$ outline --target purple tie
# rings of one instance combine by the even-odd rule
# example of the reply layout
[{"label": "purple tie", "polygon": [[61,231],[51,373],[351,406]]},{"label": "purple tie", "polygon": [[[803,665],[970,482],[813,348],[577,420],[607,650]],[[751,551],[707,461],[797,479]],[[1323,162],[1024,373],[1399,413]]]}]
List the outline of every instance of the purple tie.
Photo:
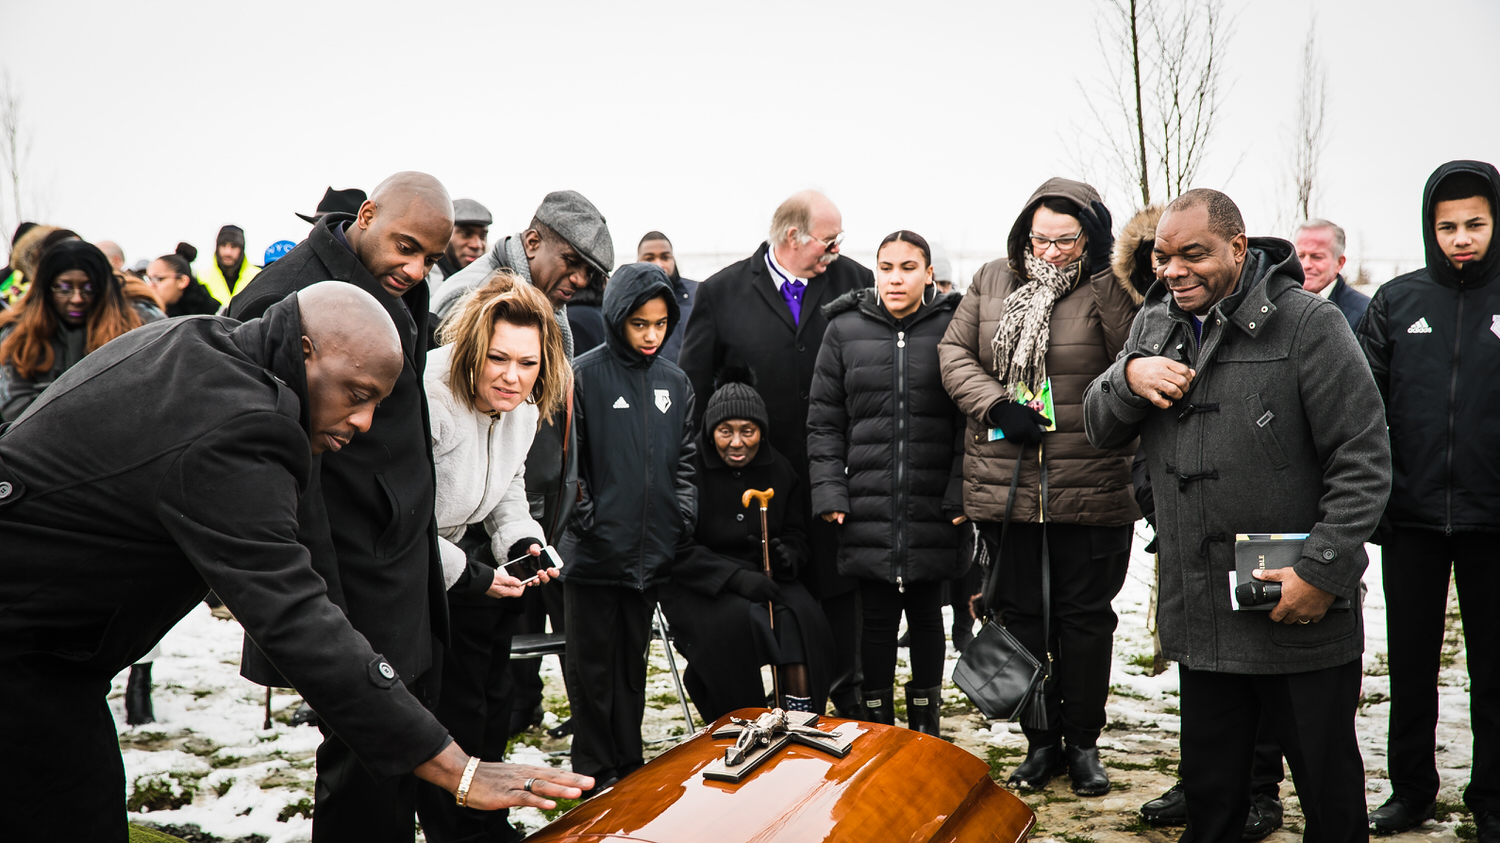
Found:
[{"label": "purple tie", "polygon": [[783,283],[781,292],[794,319],[794,324],[800,324],[800,314],[802,306],[802,301],[805,290],[805,282],[800,279],[793,279]]}]

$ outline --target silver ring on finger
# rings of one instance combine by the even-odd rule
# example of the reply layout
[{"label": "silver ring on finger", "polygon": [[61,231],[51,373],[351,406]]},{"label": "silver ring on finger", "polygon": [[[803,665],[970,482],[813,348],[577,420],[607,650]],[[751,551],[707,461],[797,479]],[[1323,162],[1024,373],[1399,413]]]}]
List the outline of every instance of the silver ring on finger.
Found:
[{"label": "silver ring on finger", "polygon": [[528,778],[523,785],[524,790],[529,793],[534,793],[533,786],[537,779],[535,778]]}]

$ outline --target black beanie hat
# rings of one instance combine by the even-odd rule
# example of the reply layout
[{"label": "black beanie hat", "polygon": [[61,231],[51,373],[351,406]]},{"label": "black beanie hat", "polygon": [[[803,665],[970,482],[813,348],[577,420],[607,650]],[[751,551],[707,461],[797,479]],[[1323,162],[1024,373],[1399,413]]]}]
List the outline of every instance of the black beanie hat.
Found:
[{"label": "black beanie hat", "polygon": [[216,239],[216,246],[227,244],[233,244],[243,249],[245,245],[245,238],[243,230],[239,227],[235,225],[230,224],[222,227],[219,232]]},{"label": "black beanie hat", "polygon": [[710,435],[719,424],[728,419],[742,419],[755,422],[760,428],[763,436],[768,430],[768,414],[763,400],[755,388],[755,377],[753,371],[745,364],[730,360],[720,371],[715,379],[715,389],[706,406],[704,414],[704,430]]}]

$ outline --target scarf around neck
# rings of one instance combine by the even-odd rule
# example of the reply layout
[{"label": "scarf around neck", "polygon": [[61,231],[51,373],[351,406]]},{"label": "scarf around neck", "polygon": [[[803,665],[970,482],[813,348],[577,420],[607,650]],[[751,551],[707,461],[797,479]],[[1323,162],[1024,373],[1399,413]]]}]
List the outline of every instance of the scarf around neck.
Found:
[{"label": "scarf around neck", "polygon": [[1078,281],[1083,264],[1081,259],[1059,269],[1028,251],[1024,255],[1024,270],[1028,280],[1012,291],[1005,301],[1001,317],[991,344],[997,379],[1011,392],[1017,384],[1023,383],[1033,390],[1038,390],[1046,376],[1045,357],[1050,340],[1050,318],[1055,302],[1072,290]]}]

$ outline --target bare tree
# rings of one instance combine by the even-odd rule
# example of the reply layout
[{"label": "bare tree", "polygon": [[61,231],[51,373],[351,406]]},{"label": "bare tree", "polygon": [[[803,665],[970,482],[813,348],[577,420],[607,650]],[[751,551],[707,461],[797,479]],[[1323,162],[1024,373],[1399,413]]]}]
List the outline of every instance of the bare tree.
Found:
[{"label": "bare tree", "polygon": [[1224,9],[1224,0],[1103,0],[1111,13],[1100,18],[1096,36],[1108,67],[1106,83],[1092,90],[1079,81],[1092,120],[1081,134],[1106,152],[1110,181],[1138,192],[1142,206],[1173,197],[1190,187],[1202,164],[1211,140],[1223,95],[1223,63],[1231,22]]},{"label": "bare tree", "polygon": [[1302,76],[1299,91],[1296,125],[1292,129],[1289,184],[1292,201],[1292,214],[1296,222],[1312,218],[1311,211],[1319,184],[1321,158],[1327,144],[1326,131],[1327,97],[1327,70],[1317,49],[1315,20],[1309,27],[1302,58]]},{"label": "bare tree", "polygon": [[[0,71],[0,163],[4,168],[13,205],[14,219],[17,224],[22,220],[22,198],[21,179],[30,157],[32,138],[23,121],[21,112],[22,98],[14,91],[9,71]],[[5,225],[4,230],[9,231],[10,227]]]}]

